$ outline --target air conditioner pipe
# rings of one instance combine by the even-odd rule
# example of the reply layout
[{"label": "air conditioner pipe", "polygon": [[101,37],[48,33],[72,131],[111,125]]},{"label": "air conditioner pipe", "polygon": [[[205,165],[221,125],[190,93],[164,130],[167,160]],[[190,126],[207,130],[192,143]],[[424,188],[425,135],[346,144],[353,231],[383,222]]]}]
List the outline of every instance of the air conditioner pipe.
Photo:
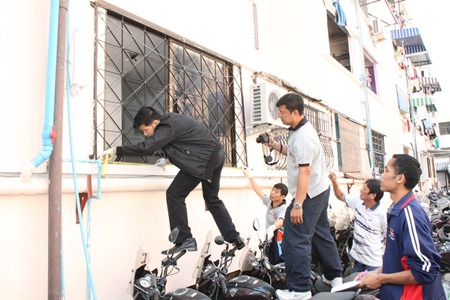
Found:
[{"label": "air conditioner pipe", "polygon": [[42,141],[43,149],[35,158],[26,164],[20,175],[21,182],[29,182],[34,171],[40,165],[49,158],[53,151],[54,139],[56,135],[54,123],[55,87],[56,76],[57,56],[58,29],[59,13],[59,0],[51,0],[50,13],[50,19],[48,47],[46,85],[46,91],[45,112],[44,125],[42,135]]}]

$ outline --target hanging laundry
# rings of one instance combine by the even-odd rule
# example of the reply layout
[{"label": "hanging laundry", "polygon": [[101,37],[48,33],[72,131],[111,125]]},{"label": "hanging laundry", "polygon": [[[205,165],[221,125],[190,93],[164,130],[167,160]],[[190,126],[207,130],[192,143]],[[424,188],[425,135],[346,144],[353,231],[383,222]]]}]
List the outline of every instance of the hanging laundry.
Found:
[{"label": "hanging laundry", "polygon": [[415,79],[418,78],[417,71],[415,67],[413,67],[414,75],[411,79]]},{"label": "hanging laundry", "polygon": [[404,48],[400,46],[398,46],[395,53],[394,57],[396,61],[401,69],[404,69],[404,64],[403,60]]},{"label": "hanging laundry", "polygon": [[339,2],[339,0],[333,0],[333,4],[336,9],[336,22],[338,26],[346,26],[346,16]]},{"label": "hanging laundry", "polygon": [[414,93],[421,91],[422,89],[420,85],[419,79],[418,78],[410,81],[411,88],[411,92]]},{"label": "hanging laundry", "polygon": [[415,79],[415,77],[417,77],[414,66],[413,65],[413,64],[409,58],[406,58],[407,62],[407,74],[410,80]]}]

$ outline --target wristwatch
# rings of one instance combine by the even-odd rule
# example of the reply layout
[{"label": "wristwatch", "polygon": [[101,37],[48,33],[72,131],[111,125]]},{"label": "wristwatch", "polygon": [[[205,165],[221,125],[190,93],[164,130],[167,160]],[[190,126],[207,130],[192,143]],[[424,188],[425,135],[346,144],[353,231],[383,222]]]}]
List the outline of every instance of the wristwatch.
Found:
[{"label": "wristwatch", "polygon": [[293,207],[294,205],[294,208],[299,209],[303,208],[302,207],[302,205],[298,203],[294,203]]}]

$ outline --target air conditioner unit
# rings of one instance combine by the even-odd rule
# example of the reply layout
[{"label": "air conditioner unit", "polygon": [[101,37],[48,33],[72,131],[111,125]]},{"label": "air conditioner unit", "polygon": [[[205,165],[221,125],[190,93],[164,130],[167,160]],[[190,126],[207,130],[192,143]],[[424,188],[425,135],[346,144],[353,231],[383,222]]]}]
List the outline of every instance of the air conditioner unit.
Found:
[{"label": "air conditioner unit", "polygon": [[264,83],[255,84],[250,86],[251,104],[251,125],[261,125],[263,124],[274,125],[282,127],[288,127],[283,124],[278,116],[278,108],[275,106],[280,97],[286,94],[286,90],[273,84],[262,82]]},{"label": "air conditioner unit", "polygon": [[382,21],[378,19],[374,19],[372,23],[373,24],[372,28],[373,37],[374,41],[381,41],[386,39],[384,35],[384,27]]}]

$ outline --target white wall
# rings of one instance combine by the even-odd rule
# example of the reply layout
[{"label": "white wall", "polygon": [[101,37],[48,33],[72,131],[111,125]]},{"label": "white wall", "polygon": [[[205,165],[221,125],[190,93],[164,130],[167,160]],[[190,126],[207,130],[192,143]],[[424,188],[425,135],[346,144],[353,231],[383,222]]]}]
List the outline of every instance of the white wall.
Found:
[{"label": "white wall", "polygon": [[[438,111],[435,114],[435,118],[432,119],[432,122],[437,124],[438,128],[436,129],[439,130],[439,126],[438,123],[445,122],[449,122],[450,120],[449,114],[450,108],[450,104],[448,100],[445,96],[443,92],[438,92],[433,95],[433,96],[436,102],[436,106]],[[446,135],[438,134],[440,148],[450,148],[450,135]]]},{"label": "white wall", "polygon": [[[172,176],[153,183],[155,179],[147,178],[148,184],[139,192],[107,192],[115,186],[106,184],[100,199],[92,199],[90,218],[90,246],[89,250],[94,281],[98,299],[129,299],[126,293],[126,288],[138,248],[141,244],[150,254],[150,267],[158,267],[163,256],[159,253],[169,246],[168,237],[169,227],[165,199],[165,190],[170,183]],[[47,290],[47,241],[48,199],[47,195],[40,194],[33,196],[0,196],[0,227],[9,229],[3,232],[0,250],[0,262],[3,268],[3,274],[9,274],[2,277],[3,286],[2,295],[7,299],[46,298]],[[86,285],[87,273],[80,228],[75,222],[75,198],[73,193],[64,193],[62,200],[62,245],[66,294],[66,299],[87,299]],[[261,201],[249,187],[247,179],[243,178],[240,170],[225,169],[220,195],[228,209],[239,232],[246,238],[252,234],[252,220],[257,217],[262,223],[265,218],[265,208]],[[205,212],[201,189],[195,189],[187,199],[189,224],[200,248],[209,230],[213,230],[213,237],[220,234],[209,212]],[[168,290],[193,284],[194,280],[191,276],[199,253],[189,253],[179,261],[180,273],[169,279]],[[259,183],[267,192],[278,181],[261,179]],[[218,258],[222,247],[214,246],[213,258]],[[238,270],[239,252],[230,269]],[[86,226],[88,215],[87,205],[83,215]],[[240,178],[241,186],[237,187],[233,182],[236,178]],[[23,282],[28,282],[28,288],[24,288]],[[86,177],[80,176],[79,181],[84,181]],[[107,178],[103,181],[113,180]]]},{"label": "white wall", "polygon": [[1,83],[6,95],[2,96],[1,102],[4,106],[0,113],[0,119],[2,146],[0,150],[0,170],[18,170],[22,164],[28,160],[31,153],[40,151],[41,139],[40,133],[43,129],[46,73],[47,51],[47,46],[49,26],[49,8],[47,2],[39,3],[32,1],[25,1],[22,5],[28,8],[15,7],[14,3],[5,3],[4,10],[14,14],[13,21],[2,26],[4,32],[13,33],[14,37],[8,40],[8,47],[3,47],[6,54],[0,56],[0,63],[5,75]]}]

